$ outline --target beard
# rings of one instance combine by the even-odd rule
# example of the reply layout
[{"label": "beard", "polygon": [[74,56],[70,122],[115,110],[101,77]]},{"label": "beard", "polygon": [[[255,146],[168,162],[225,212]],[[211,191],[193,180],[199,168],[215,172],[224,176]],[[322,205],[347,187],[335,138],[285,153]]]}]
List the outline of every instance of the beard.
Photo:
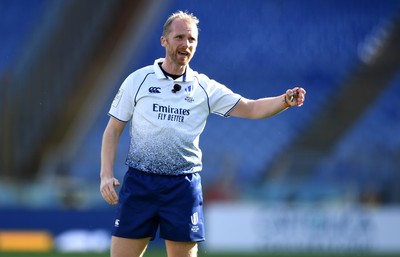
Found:
[{"label": "beard", "polygon": [[193,54],[191,53],[185,55],[178,53],[181,51],[177,50],[174,50],[176,51],[168,51],[168,57],[171,61],[174,64],[178,66],[184,66],[188,64],[192,58]]}]

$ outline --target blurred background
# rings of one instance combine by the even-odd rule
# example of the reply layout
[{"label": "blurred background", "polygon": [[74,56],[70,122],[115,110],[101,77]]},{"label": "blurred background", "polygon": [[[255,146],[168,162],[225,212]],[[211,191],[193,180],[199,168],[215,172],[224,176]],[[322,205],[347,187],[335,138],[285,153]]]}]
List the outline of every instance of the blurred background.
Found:
[{"label": "blurred background", "polygon": [[[53,249],[63,251],[76,250],[107,251],[114,210],[103,201],[99,192],[100,151],[102,134],[109,119],[107,113],[122,81],[134,70],[153,63],[154,59],[165,56],[165,51],[159,43],[163,25],[169,14],[177,10],[193,12],[200,20],[199,46],[190,67],[226,85],[234,91],[248,98],[280,95],[293,86],[303,86],[307,91],[306,103],[269,119],[257,121],[211,115],[200,142],[203,152],[204,169],[202,173],[208,234],[208,239],[202,247],[211,251],[238,250],[264,251],[273,250],[352,250],[400,252],[400,0],[323,0],[226,0],[192,1],[166,0],[0,0],[0,251],[31,249],[40,244],[38,251]],[[121,182],[126,169],[124,163],[129,143],[127,129],[121,141],[115,167],[115,175]],[[22,246],[15,242],[27,236],[40,243]],[[243,236],[239,242],[235,236],[240,230]]]}]

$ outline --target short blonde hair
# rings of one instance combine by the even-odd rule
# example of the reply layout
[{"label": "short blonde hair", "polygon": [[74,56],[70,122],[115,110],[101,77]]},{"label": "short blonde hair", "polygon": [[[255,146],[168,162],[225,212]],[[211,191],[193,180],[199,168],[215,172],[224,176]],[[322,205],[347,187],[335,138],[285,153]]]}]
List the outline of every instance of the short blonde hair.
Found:
[{"label": "short blonde hair", "polygon": [[186,12],[188,11],[183,11],[179,10],[171,14],[166,21],[163,27],[163,36],[167,36],[170,32],[170,28],[172,23],[175,19],[181,19],[186,20],[196,25],[196,28],[199,22],[199,19],[191,13]]}]

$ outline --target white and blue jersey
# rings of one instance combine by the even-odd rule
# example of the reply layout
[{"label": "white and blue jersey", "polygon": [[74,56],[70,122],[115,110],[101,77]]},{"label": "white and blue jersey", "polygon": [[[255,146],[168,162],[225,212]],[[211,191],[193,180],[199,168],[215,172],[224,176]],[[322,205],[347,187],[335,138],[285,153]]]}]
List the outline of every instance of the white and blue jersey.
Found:
[{"label": "white and blue jersey", "polygon": [[110,108],[109,115],[123,122],[131,121],[130,132],[131,139],[129,152],[125,163],[130,167],[142,171],[162,175],[181,175],[199,172],[202,168],[202,153],[199,147],[199,138],[205,126],[208,115],[212,113],[228,117],[229,113],[239,101],[241,96],[234,93],[222,84],[210,79],[206,75],[195,72],[188,66],[184,75],[175,80],[165,75],[159,65],[164,59],[157,59],[153,65],[142,68],[129,75],[121,86]]}]

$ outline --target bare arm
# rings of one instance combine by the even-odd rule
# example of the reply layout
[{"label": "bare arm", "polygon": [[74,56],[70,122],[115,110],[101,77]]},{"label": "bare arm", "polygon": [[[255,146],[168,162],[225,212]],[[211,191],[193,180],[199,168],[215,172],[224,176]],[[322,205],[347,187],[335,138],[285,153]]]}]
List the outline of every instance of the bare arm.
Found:
[{"label": "bare arm", "polygon": [[101,152],[101,164],[100,179],[101,177],[100,191],[103,197],[107,203],[112,204],[116,204],[119,200],[114,187],[120,185],[119,181],[114,177],[113,167],[120,137],[125,127],[126,123],[119,121],[115,118],[111,117],[103,135],[102,145]]},{"label": "bare arm", "polygon": [[299,106],[303,105],[305,98],[306,91],[302,88],[296,87],[295,88],[287,90],[286,93],[280,96],[263,98],[258,99],[254,100],[243,98],[241,100],[237,105],[230,113],[231,116],[253,119],[261,119],[273,116],[292,106]]}]

